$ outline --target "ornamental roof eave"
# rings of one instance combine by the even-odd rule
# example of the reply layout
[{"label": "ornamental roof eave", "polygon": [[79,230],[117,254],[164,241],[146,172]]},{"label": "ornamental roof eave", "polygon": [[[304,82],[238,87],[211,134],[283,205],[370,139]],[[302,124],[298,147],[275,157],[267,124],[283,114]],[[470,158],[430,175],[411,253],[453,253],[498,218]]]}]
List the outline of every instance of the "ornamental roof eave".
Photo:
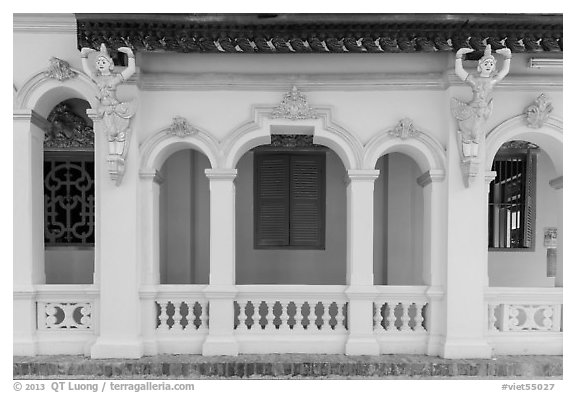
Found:
[{"label": "ornamental roof eave", "polygon": [[563,18],[561,14],[76,14],[78,47],[98,47],[103,42],[113,50],[126,45],[137,51],[159,51],[213,53],[399,53],[422,52],[451,52],[463,47],[469,47],[481,54],[486,44],[491,44],[494,50],[507,47],[514,53],[563,52]]}]

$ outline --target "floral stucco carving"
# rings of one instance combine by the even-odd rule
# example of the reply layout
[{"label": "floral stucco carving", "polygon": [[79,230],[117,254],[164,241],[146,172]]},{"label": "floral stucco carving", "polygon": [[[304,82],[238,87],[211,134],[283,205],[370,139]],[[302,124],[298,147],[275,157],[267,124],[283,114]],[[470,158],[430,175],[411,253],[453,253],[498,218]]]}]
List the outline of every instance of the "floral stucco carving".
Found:
[{"label": "floral stucco carving", "polygon": [[177,136],[183,138],[192,135],[197,132],[189,123],[186,118],[179,116],[174,117],[171,125],[166,131],[168,134]]},{"label": "floral stucco carving", "polygon": [[313,119],[318,118],[318,114],[310,106],[307,101],[306,96],[298,91],[297,87],[293,86],[292,90],[284,95],[282,102],[277,107],[272,110],[272,118],[284,118],[292,120]]},{"label": "floral stucco carving", "polygon": [[525,111],[526,119],[529,127],[534,128],[541,128],[545,122],[548,118],[553,109],[553,107],[548,97],[544,94],[540,94],[533,103],[528,106]]},{"label": "floral stucco carving", "polygon": [[49,65],[47,70],[44,74],[48,77],[62,81],[73,78],[77,76],[77,72],[72,70],[69,63],[63,60],[56,57],[51,57],[49,61]]},{"label": "floral stucco carving", "polygon": [[403,139],[405,139],[418,136],[421,133],[415,127],[411,119],[407,118],[403,118],[405,119],[400,120],[398,124],[395,127],[395,128],[389,131],[390,135]]}]

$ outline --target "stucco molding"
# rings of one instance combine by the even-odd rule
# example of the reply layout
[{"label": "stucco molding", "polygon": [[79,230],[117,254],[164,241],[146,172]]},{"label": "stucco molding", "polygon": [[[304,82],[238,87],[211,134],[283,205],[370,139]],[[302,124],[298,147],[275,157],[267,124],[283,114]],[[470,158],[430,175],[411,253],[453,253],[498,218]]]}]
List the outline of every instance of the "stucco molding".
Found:
[{"label": "stucco molding", "polygon": [[[549,115],[540,128],[536,129],[528,127],[526,120],[526,116],[523,112],[506,120],[488,132],[486,136],[485,161],[485,171],[490,171],[495,156],[499,148],[506,142],[510,140],[520,139],[535,143],[543,148],[543,143],[558,147],[560,152],[563,142],[563,124],[562,120]],[[562,165],[562,157],[553,154],[549,154],[557,170],[561,171]]]},{"label": "stucco molding", "polygon": [[68,13],[49,13],[45,14],[35,13],[18,13],[13,15],[13,33],[72,33],[76,34],[77,30],[77,24],[74,14]]},{"label": "stucco molding", "polygon": [[156,170],[159,170],[166,159],[172,154],[180,150],[187,149],[194,149],[204,154],[209,160],[212,168],[218,167],[220,162],[219,155],[219,142],[209,133],[188,123],[186,124],[190,132],[182,135],[173,132],[172,123],[150,135],[150,136],[140,144],[139,149],[141,153],[140,160],[140,170],[141,176],[146,173],[151,173]]},{"label": "stucco molding", "polygon": [[358,137],[336,123],[332,119],[332,107],[313,106],[318,117],[292,120],[283,118],[275,118],[273,114],[275,106],[266,105],[252,106],[251,120],[240,125],[225,138],[222,143],[222,152],[224,159],[223,165],[227,168],[234,168],[242,156],[251,149],[257,146],[271,143],[271,133],[275,134],[298,132],[309,135],[313,135],[313,143],[326,146],[336,152],[347,169],[358,169],[362,161],[363,147]]},{"label": "stucco molding", "polygon": [[148,74],[144,73],[139,76],[138,83],[139,89],[143,91],[196,91],[231,90],[285,91],[286,82],[288,81],[302,89],[318,91],[358,91],[366,90],[370,91],[389,90],[445,90],[447,85],[444,75],[440,73],[417,73],[413,74],[401,73],[332,73],[328,75],[318,74],[275,74],[253,73],[248,74],[228,73]]},{"label": "stucco molding", "polygon": [[445,178],[445,171],[440,169],[430,169],[417,178],[417,184],[421,186],[421,187],[425,187],[430,184],[434,182],[440,182],[444,180]]},{"label": "stucco molding", "polygon": [[[494,92],[503,91],[563,91],[563,75],[519,75],[509,74],[506,78],[500,81],[498,85],[494,87]],[[465,86],[464,82],[452,71],[448,71],[446,74],[446,83],[447,87],[458,86]]]},{"label": "stucco molding", "polygon": [[419,132],[411,132],[409,137],[407,134],[404,138],[397,136],[398,123],[397,125],[387,128],[375,135],[365,146],[365,152],[363,162],[363,168],[375,168],[377,161],[382,156],[394,152],[400,152],[408,155],[416,161],[423,173],[430,170],[446,171],[446,151],[442,144],[427,132],[416,126],[413,128]]},{"label": "stucco molding", "polygon": [[[76,69],[70,67],[70,72],[76,73],[76,77],[63,80],[59,80],[50,76],[45,69],[34,75],[26,81],[16,94],[15,103],[15,108],[20,109],[34,109],[43,115],[47,116],[54,106],[66,99],[73,98],[80,98],[86,100],[92,108],[96,108],[98,105],[97,97],[99,93],[97,87],[87,75]],[[54,102],[44,107],[39,106],[49,93],[54,97]]]},{"label": "stucco molding", "polygon": [[549,181],[549,184],[553,189],[558,190],[563,189],[563,176],[559,176],[559,177],[553,179]]}]

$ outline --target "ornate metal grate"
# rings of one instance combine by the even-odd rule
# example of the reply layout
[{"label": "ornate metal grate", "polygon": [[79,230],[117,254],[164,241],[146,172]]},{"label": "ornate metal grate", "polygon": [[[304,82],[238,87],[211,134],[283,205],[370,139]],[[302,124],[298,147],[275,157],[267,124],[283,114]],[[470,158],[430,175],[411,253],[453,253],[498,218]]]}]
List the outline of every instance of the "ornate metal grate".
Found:
[{"label": "ornate metal grate", "polygon": [[45,246],[94,246],[94,161],[92,152],[45,152],[44,161],[44,182]]}]

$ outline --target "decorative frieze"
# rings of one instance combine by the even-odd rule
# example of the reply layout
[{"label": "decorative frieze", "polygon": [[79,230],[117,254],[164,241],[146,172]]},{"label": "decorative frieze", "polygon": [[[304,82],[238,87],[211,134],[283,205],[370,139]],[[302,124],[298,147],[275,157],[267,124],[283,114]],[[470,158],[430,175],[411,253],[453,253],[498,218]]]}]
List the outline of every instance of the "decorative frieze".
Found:
[{"label": "decorative frieze", "polygon": [[167,134],[177,136],[183,138],[194,134],[198,131],[194,128],[193,128],[186,118],[179,116],[174,117],[171,125],[166,131]]},{"label": "decorative frieze", "polygon": [[49,66],[47,70],[44,74],[48,77],[56,79],[62,81],[75,77],[79,74],[76,71],[72,70],[69,63],[56,57],[51,57],[49,61]]},{"label": "decorative frieze", "polygon": [[283,134],[272,134],[270,146],[275,147],[289,148],[304,147],[314,147],[312,135]]},{"label": "decorative frieze", "polygon": [[299,91],[296,86],[293,86],[292,90],[284,95],[282,102],[277,107],[272,110],[272,118],[283,118],[293,120],[314,119],[318,118],[317,112],[311,108],[307,100],[306,96]]},{"label": "decorative frieze", "polygon": [[527,124],[528,122],[528,127],[535,128],[541,128],[548,118],[553,109],[553,107],[548,97],[544,94],[540,94],[533,103],[528,106],[525,111],[526,119]]},{"label": "decorative frieze", "polygon": [[390,130],[389,133],[391,135],[398,138],[405,139],[413,137],[417,137],[421,132],[416,129],[411,119],[407,118],[403,118],[405,119],[400,120],[394,129]]}]

